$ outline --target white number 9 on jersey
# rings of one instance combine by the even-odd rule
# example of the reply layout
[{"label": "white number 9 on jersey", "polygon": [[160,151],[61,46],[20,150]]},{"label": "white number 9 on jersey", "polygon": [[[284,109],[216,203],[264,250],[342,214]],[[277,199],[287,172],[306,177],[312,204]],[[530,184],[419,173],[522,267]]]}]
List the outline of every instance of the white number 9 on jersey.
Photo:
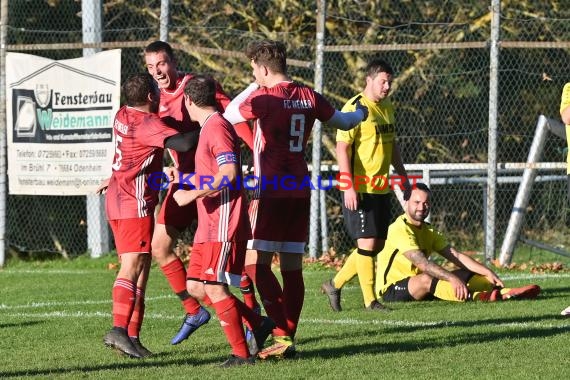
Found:
[{"label": "white number 9 on jersey", "polygon": [[291,118],[290,131],[290,136],[291,138],[289,142],[290,148],[290,152],[301,152],[303,149],[303,144],[305,125],[305,114],[293,114]]}]

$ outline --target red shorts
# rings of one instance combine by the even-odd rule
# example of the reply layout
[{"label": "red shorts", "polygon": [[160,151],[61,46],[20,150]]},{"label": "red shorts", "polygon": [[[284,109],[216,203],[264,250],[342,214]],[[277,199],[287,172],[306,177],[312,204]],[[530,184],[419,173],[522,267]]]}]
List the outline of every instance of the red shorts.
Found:
[{"label": "red shorts", "polygon": [[126,253],[151,253],[151,241],[154,228],[154,216],[147,216],[142,218],[118,219],[109,221],[114,237],[117,254],[120,255]]},{"label": "red shorts", "polygon": [[251,200],[249,207],[249,215],[252,228],[253,239],[248,242],[248,248],[270,252],[274,252],[305,253],[305,245],[307,240],[309,216],[310,212],[310,198],[262,198]]},{"label": "red shorts", "polygon": [[194,243],[190,256],[190,260],[187,270],[187,279],[212,284],[217,284],[221,283],[239,287],[244,266],[246,247],[246,241],[238,242],[212,242]]},{"label": "red shorts", "polygon": [[190,226],[194,220],[197,220],[197,211],[196,202],[193,202],[188,205],[182,207],[177,204],[172,195],[178,188],[180,184],[176,183],[170,185],[167,193],[164,199],[157,218],[157,223],[165,225],[172,226],[181,231]]}]

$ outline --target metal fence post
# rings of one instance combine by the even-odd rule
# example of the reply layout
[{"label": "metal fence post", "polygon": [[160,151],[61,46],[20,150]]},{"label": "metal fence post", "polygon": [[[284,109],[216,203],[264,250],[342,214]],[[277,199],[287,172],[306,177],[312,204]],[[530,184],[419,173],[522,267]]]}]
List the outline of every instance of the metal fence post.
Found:
[{"label": "metal fence post", "polygon": [[[316,46],[314,89],[318,92],[322,93],[323,89],[323,66],[324,46],[325,0],[318,0],[317,17]],[[312,258],[318,258],[317,254],[319,234],[319,221],[320,193],[322,190],[317,189],[311,192],[310,226],[309,247],[309,256]],[[320,174],[321,158],[321,129],[322,125],[320,121],[316,120],[312,132],[312,163],[311,182],[316,185]]]},{"label": "metal fence post", "polygon": [[497,123],[498,94],[499,40],[500,14],[500,0],[492,0],[491,9],[492,14],[491,29],[490,54],[490,70],[489,111],[488,154],[487,183],[487,219],[485,236],[486,240],[485,249],[485,260],[489,262],[494,259],[495,253],[496,210],[497,162]]},{"label": "metal fence post", "polygon": [[166,42],[168,42],[169,22],[169,0],[161,0],[160,17],[160,40]]},{"label": "metal fence post", "polygon": [[[100,257],[104,253],[110,251],[109,236],[109,232],[106,219],[104,203],[104,196],[98,194],[86,195],[86,204],[88,249],[92,258]],[[98,43],[102,42],[102,5],[100,0],[82,1],[82,19],[83,43]],[[83,56],[87,56],[95,54],[102,49],[90,48],[83,48]]]},{"label": "metal fence post", "polygon": [[[516,243],[518,239],[530,197],[531,193],[531,189],[537,174],[537,168],[528,167],[524,169],[523,175],[512,210],[504,240],[500,251],[499,261],[502,266],[510,264]],[[532,164],[539,161],[543,151],[546,138],[549,132],[547,118],[540,114],[537,124],[532,144],[527,159],[527,164]]]},{"label": "metal fence post", "polygon": [[[320,208],[320,212],[321,244],[321,253],[329,253],[328,230],[328,222],[326,200],[326,190],[317,190],[319,197]],[[317,186],[321,186],[318,183]]]}]

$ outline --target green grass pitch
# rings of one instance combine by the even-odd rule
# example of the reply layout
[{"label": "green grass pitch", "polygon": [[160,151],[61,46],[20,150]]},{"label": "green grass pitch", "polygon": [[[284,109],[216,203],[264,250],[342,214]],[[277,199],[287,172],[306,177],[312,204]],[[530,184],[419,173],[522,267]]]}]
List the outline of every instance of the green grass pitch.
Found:
[{"label": "green grass pitch", "polygon": [[319,289],[320,284],[335,273],[312,264],[305,268],[306,296],[296,343],[299,355],[296,359],[286,360],[259,361],[253,366],[225,369],[215,367],[228,357],[230,350],[216,318],[180,345],[172,346],[168,343],[179,327],[183,314],[181,306],[158,269],[153,266],[147,292],[146,315],[141,336],[143,343],[156,354],[149,359],[138,360],[122,357],[103,345],[102,337],[111,326],[111,289],[116,271],[108,269],[108,264],[117,260],[113,254],[99,259],[83,257],[69,261],[11,262],[0,273],[0,378],[75,379],[79,378],[116,379],[322,379],[570,379],[570,318],[561,317],[559,312],[570,304],[570,272],[533,274],[528,271],[499,271],[507,285],[539,284],[544,290],[536,301],[512,301],[500,303],[449,303],[440,301],[390,305],[394,310],[388,314],[363,311],[360,291],[355,280],[342,290],[344,312],[334,314]]}]

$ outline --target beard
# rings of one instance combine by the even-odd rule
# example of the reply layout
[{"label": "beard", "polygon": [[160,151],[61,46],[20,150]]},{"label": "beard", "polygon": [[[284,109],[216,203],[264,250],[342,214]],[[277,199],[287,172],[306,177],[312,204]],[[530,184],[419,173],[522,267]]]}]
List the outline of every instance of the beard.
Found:
[{"label": "beard", "polygon": [[410,213],[409,215],[414,221],[419,222],[424,222],[427,217],[428,217],[429,213],[430,212],[423,211],[422,212],[418,212]]}]

